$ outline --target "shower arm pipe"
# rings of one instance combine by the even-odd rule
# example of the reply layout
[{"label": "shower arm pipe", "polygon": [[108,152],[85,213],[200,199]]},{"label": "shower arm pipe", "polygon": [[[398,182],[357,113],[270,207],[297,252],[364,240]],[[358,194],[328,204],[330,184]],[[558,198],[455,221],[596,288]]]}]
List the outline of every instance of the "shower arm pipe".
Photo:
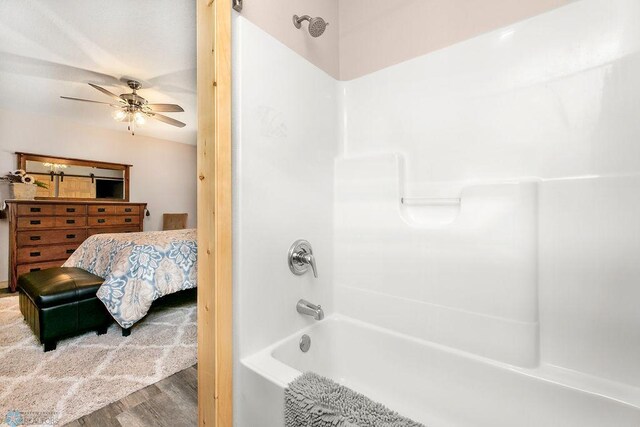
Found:
[{"label": "shower arm pipe", "polygon": [[296,14],[295,19],[295,24],[296,28],[301,28],[301,24],[305,21],[310,22],[312,18],[310,17],[312,16],[307,15],[297,16]]}]

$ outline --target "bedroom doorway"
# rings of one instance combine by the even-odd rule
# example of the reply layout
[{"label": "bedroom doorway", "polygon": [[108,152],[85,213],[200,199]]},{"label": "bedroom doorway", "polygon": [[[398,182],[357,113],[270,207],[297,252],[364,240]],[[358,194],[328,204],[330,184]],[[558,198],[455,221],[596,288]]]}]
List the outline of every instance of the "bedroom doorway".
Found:
[{"label": "bedroom doorway", "polygon": [[198,105],[197,158],[198,190],[197,194],[198,232],[198,296],[197,307],[198,329],[198,422],[200,426],[232,427],[232,268],[231,119],[231,1],[202,0],[197,2],[197,101]]},{"label": "bedroom doorway", "polygon": [[[0,327],[0,354],[6,362],[0,370],[0,419],[25,424],[94,425],[179,425],[198,425],[196,349],[196,281],[197,140],[196,25],[198,3],[189,0],[162,2],[34,0],[25,2],[0,2],[0,134],[0,228]],[[162,218],[180,214],[183,220],[169,231]],[[147,415],[162,410],[161,423]],[[163,393],[180,390],[180,396]]]}]

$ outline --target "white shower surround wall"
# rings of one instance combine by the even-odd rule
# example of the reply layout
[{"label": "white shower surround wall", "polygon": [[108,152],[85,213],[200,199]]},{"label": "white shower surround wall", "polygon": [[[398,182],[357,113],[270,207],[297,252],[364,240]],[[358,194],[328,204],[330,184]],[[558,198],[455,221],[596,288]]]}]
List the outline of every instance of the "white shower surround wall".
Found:
[{"label": "white shower surround wall", "polygon": [[418,338],[439,343],[516,365],[532,367],[538,365],[537,248],[537,182],[501,183],[467,186],[457,195],[461,202],[452,209],[443,198],[420,200],[415,205],[401,204],[404,186],[402,182],[403,163],[398,155],[379,155],[338,160],[336,167],[334,228],[335,272],[334,278],[336,307],[339,312]]},{"label": "white shower surround wall", "polygon": [[[332,312],[332,227],[334,159],[338,153],[337,114],[337,82],[332,78],[280,43],[247,20],[236,14],[233,19],[234,104],[234,276],[235,354],[241,357],[251,354],[285,336],[313,323],[311,318],[299,316],[294,309],[301,297],[322,306],[326,312]],[[270,426],[268,408],[282,408],[282,394],[263,393],[262,389],[251,386],[249,380],[251,372],[236,365],[234,410],[236,426]],[[290,272],[287,262],[287,253],[291,244],[298,239],[306,239],[311,243],[317,260],[319,278],[314,280],[313,275],[295,276]],[[276,398],[275,406],[264,405],[270,399]],[[280,409],[275,416],[282,416]]]},{"label": "white shower surround wall", "polygon": [[[640,140],[640,81],[640,3],[633,0],[582,0],[520,23],[343,84],[346,102],[345,158],[361,158],[395,151],[403,160],[401,196],[460,198],[464,212],[466,190],[487,184],[539,181],[535,226],[537,254],[529,258],[538,265],[534,277],[537,289],[523,301],[521,290],[531,287],[524,276],[513,276],[504,283],[503,268],[517,252],[505,245],[487,247],[488,261],[464,282],[452,283],[452,277],[435,276],[443,269],[442,262],[434,262],[407,270],[402,281],[415,285],[408,299],[403,287],[376,282],[373,274],[365,286],[357,286],[336,263],[337,309],[344,314],[355,314],[348,307],[357,303],[358,318],[378,324],[389,322],[382,313],[397,312],[394,329],[406,333],[410,327],[429,331],[430,324],[413,324],[420,301],[463,311],[443,324],[452,326],[470,313],[498,316],[506,327],[512,321],[535,322],[532,311],[539,313],[540,347],[530,347],[530,354],[508,359],[495,353],[501,347],[484,339],[488,332],[480,322],[462,330],[453,327],[440,337],[429,336],[430,340],[449,345],[456,336],[464,340],[453,346],[524,367],[537,356],[542,364],[554,365],[638,387],[640,383],[640,313],[635,302],[639,300],[640,250],[639,198]],[[408,239],[372,225],[358,234],[392,238],[391,263],[409,256],[417,251]],[[461,274],[473,261],[458,256],[469,252],[461,245],[450,256]],[[449,233],[444,244],[454,244],[457,224],[441,227],[437,233]],[[364,258],[376,257],[386,249],[371,246],[358,252]],[[347,299],[339,297],[343,286],[361,288]],[[507,289],[490,296],[492,280],[500,281]],[[425,236],[420,247],[428,248],[434,240]],[[486,238],[477,240],[476,246],[492,245]],[[366,295],[378,303],[359,304]],[[498,304],[503,311],[488,310],[488,304]],[[443,302],[442,294],[452,289],[454,293]],[[474,344],[474,330],[483,342]],[[385,298],[368,291],[383,290]],[[431,323],[438,323],[438,316],[430,317]],[[350,246],[339,245],[338,252]],[[518,342],[501,344],[514,347]],[[348,188],[341,184],[338,193]]]},{"label": "white shower surround wall", "polygon": [[[282,388],[295,372],[310,368],[367,391],[366,375],[375,375],[390,361],[347,344],[380,343],[419,351],[426,366],[436,358],[445,373],[468,369],[492,381],[485,396],[486,406],[498,408],[500,397],[490,388],[512,383],[532,409],[521,417],[486,418],[489,426],[536,425],[554,414],[553,403],[572,408],[561,425],[586,425],[584,415],[596,407],[618,426],[636,426],[640,415],[640,288],[636,285],[640,272],[640,123],[636,120],[640,113],[640,3],[633,0],[582,0],[517,24],[349,82],[337,83],[241,18],[235,17],[237,67],[242,65],[241,80],[236,80],[237,138],[236,178],[241,187],[236,199],[236,243],[237,335],[239,339],[236,393],[236,425],[282,425]],[[318,263],[333,262],[329,273],[317,281],[292,277],[282,259],[293,229],[322,249]],[[295,313],[295,302],[300,296],[321,303],[336,300],[324,309],[331,319],[309,330],[313,347],[305,356],[294,351],[300,328],[313,322]],[[473,425],[482,415],[467,420],[453,408],[445,417],[428,397],[419,412],[406,411],[433,425]],[[343,322],[346,336],[327,343],[364,367],[359,378],[324,368],[341,359],[323,345],[326,335],[339,334],[336,322]],[[280,195],[301,183],[293,175],[313,157],[318,157],[303,184],[316,192],[293,201]],[[527,381],[561,384],[548,389],[551,406],[539,405]],[[263,135],[265,128],[298,129],[306,138],[276,140]],[[429,202],[418,206],[401,205],[399,198],[460,199],[459,205]],[[400,361],[399,378],[416,376],[419,365]],[[379,394],[379,400],[392,406],[403,400]],[[398,387],[391,377],[373,387]],[[462,397],[459,406],[472,405],[473,396]],[[310,141],[321,128],[328,138]],[[506,371],[519,372],[529,379],[520,381]],[[434,382],[436,372],[416,378]],[[325,162],[336,154],[335,170]],[[288,215],[302,208],[306,216]],[[263,105],[279,105],[275,113]],[[250,163],[248,155],[263,163]]]}]

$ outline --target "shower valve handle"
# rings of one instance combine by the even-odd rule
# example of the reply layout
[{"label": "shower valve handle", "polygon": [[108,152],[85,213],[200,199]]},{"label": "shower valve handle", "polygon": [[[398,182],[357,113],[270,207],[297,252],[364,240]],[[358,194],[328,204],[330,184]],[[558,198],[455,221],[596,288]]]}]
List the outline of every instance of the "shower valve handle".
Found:
[{"label": "shower valve handle", "polygon": [[311,253],[305,253],[303,254],[298,254],[299,258],[302,262],[307,264],[311,266],[313,273],[314,277],[316,278],[318,277],[316,264],[314,255]]},{"label": "shower valve handle", "polygon": [[313,252],[312,248],[309,242],[305,240],[297,240],[289,249],[288,259],[289,267],[293,274],[298,275],[302,275],[311,267],[314,277],[318,277],[316,261]]}]

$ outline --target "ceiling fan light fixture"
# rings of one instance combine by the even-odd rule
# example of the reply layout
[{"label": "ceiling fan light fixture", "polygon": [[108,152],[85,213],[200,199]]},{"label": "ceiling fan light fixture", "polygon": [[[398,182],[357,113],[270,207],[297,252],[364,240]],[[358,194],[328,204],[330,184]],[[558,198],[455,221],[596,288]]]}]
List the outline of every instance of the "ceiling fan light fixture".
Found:
[{"label": "ceiling fan light fixture", "polygon": [[146,121],[145,115],[140,111],[136,111],[133,115],[134,120],[137,125],[144,125]]},{"label": "ceiling fan light fixture", "polygon": [[117,121],[123,121],[127,117],[127,113],[123,110],[117,110],[112,113],[112,117]]},{"label": "ceiling fan light fixture", "polygon": [[154,104],[149,104],[147,100],[136,93],[142,87],[139,81],[131,80],[126,82],[133,92],[117,95],[102,87],[89,82],[90,86],[117,101],[117,103],[111,102],[104,102],[78,98],[61,96],[61,98],[69,100],[99,104],[105,104],[116,109],[112,112],[112,117],[119,122],[126,122],[128,130],[134,135],[136,126],[145,125],[147,117],[159,121],[169,125],[181,128],[187,125],[182,122],[172,118],[158,113],[158,111],[167,112],[184,112],[183,108],[176,104],[168,104],[164,103]]}]

